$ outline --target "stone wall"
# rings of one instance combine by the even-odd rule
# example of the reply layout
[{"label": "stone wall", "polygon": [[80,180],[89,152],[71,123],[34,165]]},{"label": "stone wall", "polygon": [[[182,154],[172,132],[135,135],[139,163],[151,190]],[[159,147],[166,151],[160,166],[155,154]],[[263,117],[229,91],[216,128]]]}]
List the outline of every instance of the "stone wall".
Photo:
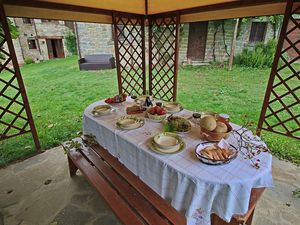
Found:
[{"label": "stone wall", "polygon": [[179,50],[179,63],[182,63],[183,61],[187,61],[187,57],[188,43],[189,29],[189,25],[188,23],[186,24],[182,24],[180,30]]},{"label": "stone wall", "polygon": [[69,54],[68,50],[67,50],[65,41],[64,37],[67,33],[67,32],[71,31],[69,27],[65,26],[65,22],[63,21],[46,22],[46,23],[43,22],[39,19],[35,19],[35,23],[37,32],[39,37],[39,43],[41,50],[42,59],[44,60],[48,60],[49,59],[46,41],[46,37],[62,37],[64,50],[65,56],[68,56]]},{"label": "stone wall", "polygon": [[114,54],[114,44],[112,34],[112,25],[103,24],[89,23],[76,22],[76,28],[78,36],[78,40],[77,40],[79,47],[81,55],[82,58],[86,55],[93,54],[102,54],[100,53]]},{"label": "stone wall", "polygon": [[[204,62],[211,62],[214,60],[214,53],[215,57],[215,60],[220,62],[228,60],[231,48],[231,44],[233,36],[235,24],[235,20],[226,20],[224,26],[225,30],[225,34],[223,37],[223,32],[220,26],[216,33],[215,42],[215,46],[213,48],[213,44],[215,29],[212,21],[209,21],[205,53],[205,57]],[[237,38],[236,46],[235,50],[235,54],[239,54],[245,47],[254,47],[249,42],[250,31],[251,31],[252,20],[250,20],[245,23],[241,23],[239,30],[239,34]],[[179,61],[182,62],[187,61],[187,50],[188,40],[189,26],[188,24],[184,24],[180,39]],[[273,38],[273,30],[272,26],[268,23],[265,38],[265,42]],[[215,49],[215,53],[212,52],[215,47]],[[226,43],[227,48],[224,47]]]},{"label": "stone wall", "polygon": [[[24,63],[24,59],[20,43],[19,39],[17,38],[18,39],[13,39],[13,43],[15,51],[15,53],[17,57],[17,59],[20,65],[23,65]],[[4,45],[4,50],[8,52],[9,53],[8,47],[6,43]],[[15,24],[15,22],[12,18],[8,18],[13,22],[11,23]],[[8,66],[11,67],[12,67],[12,63],[10,62]]]},{"label": "stone wall", "polygon": [[[20,52],[18,60],[20,64],[24,63],[24,59],[30,58],[37,62],[44,60],[48,60],[49,59],[47,46],[46,39],[56,37],[62,37],[65,56],[69,56],[68,50],[67,50],[64,37],[69,30],[70,32],[70,28],[66,27],[64,21],[41,22],[41,19],[33,19],[32,23],[28,24],[23,22],[22,18],[14,18],[15,25],[20,33],[18,40],[14,40],[14,44],[16,52]],[[37,48],[35,49],[29,49],[28,43],[28,39],[32,39],[36,40]]]}]

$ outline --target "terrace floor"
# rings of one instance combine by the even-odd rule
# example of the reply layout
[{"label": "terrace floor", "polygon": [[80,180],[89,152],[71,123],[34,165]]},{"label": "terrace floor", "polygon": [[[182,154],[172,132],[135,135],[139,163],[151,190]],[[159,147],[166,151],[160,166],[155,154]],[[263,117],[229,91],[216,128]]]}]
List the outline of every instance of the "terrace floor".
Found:
[{"label": "terrace floor", "polygon": [[[58,147],[18,163],[11,165],[4,169],[0,169],[0,225],[90,225],[114,225],[119,223],[115,216],[102,199],[87,182],[82,175],[79,174],[73,178],[69,177],[66,157],[60,147]],[[300,218],[300,198],[293,197],[292,191],[300,187],[300,168],[288,162],[281,161],[274,157],[273,162],[273,174],[275,182],[275,187],[266,191],[263,196],[257,207],[253,225],[294,225],[299,224]]]}]

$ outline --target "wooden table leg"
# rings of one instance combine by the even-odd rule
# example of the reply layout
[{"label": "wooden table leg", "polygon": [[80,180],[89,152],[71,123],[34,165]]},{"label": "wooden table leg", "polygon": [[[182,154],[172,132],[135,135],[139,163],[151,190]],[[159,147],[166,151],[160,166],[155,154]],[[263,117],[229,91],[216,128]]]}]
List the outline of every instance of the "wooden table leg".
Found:
[{"label": "wooden table leg", "polygon": [[71,177],[75,175],[76,175],[76,173],[78,169],[70,157],[68,155],[67,159],[68,157],[69,172],[69,173]]}]

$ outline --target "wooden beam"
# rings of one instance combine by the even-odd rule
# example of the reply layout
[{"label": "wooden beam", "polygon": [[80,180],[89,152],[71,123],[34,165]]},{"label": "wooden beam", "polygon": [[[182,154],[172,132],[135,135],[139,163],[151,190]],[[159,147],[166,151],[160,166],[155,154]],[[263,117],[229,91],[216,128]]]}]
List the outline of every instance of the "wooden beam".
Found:
[{"label": "wooden beam", "polygon": [[60,10],[73,11],[91,13],[108,15],[111,15],[112,12],[109,10],[95,8],[79,6],[74,5],[62,4],[58,3],[44,2],[32,0],[3,0],[3,4],[6,5],[14,5],[21,6],[38,8],[53,9]]},{"label": "wooden beam", "polygon": [[165,12],[154,14],[151,15],[154,16],[160,17],[167,14],[179,12],[180,15],[192,14],[197,13],[213,11],[238,8],[253,6],[269,4],[276,3],[284,3],[284,1],[280,0],[243,0],[239,1],[236,1],[216,4],[203,6],[184,9],[172,11]]}]

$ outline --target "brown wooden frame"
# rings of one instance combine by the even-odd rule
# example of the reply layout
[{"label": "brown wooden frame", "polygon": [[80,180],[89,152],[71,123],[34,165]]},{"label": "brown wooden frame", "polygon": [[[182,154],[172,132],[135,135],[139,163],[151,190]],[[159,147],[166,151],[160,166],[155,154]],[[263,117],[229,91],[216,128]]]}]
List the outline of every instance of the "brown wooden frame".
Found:
[{"label": "brown wooden frame", "polygon": [[119,94],[124,93],[130,95],[139,95],[146,94],[146,76],[145,53],[145,20],[144,16],[137,16],[129,14],[119,13],[113,13],[114,34],[115,54],[117,71],[118,83]]},{"label": "brown wooden frame", "polygon": [[[211,5],[188,8],[175,11],[171,11],[160,13],[149,15],[150,16],[157,16],[161,17],[169,14],[178,13],[182,15],[197,13],[212,11],[224,9],[232,9],[241,7],[245,7],[261,5],[267,4],[278,3],[282,3],[282,0],[242,0],[240,1],[236,1],[224,3],[220,3]],[[7,5],[15,5],[29,7],[62,10],[77,12],[81,12],[98,14],[107,15],[112,15],[113,11],[105,9],[96,8],[90,7],[85,7],[73,5],[64,4],[60,3],[54,3],[41,1],[31,0],[3,0],[3,3]],[[148,0],[145,0],[145,14],[148,15]],[[135,14],[129,13],[135,15],[143,15],[141,14]]]},{"label": "brown wooden frame", "polygon": [[[4,33],[5,34],[0,34],[4,40],[0,44],[0,52],[4,54],[6,58],[3,63],[0,63],[0,75],[5,69],[11,75],[9,78],[0,76],[0,84],[4,85],[0,93],[0,97],[9,101],[9,103],[4,107],[0,106],[0,125],[5,129],[0,131],[0,141],[27,133],[31,132],[33,137],[37,152],[41,150],[41,148],[31,112],[24,84],[22,78],[14,48],[8,24],[3,5],[0,5],[0,19]],[[8,96],[10,95],[5,93],[8,91],[14,91],[14,97]],[[12,117],[9,123],[7,120],[6,122],[4,117],[6,115]],[[6,43],[9,51],[8,52],[3,48]],[[10,68],[10,63],[12,63],[13,68]],[[16,107],[22,108],[16,111]]]},{"label": "brown wooden frame", "polygon": [[149,21],[149,92],[153,97],[164,100],[169,101],[176,101],[177,89],[178,63],[179,40],[180,18],[179,14],[177,12],[176,14],[166,15],[162,17],[150,16]]},{"label": "brown wooden frame", "polygon": [[[290,137],[300,140],[300,111],[296,112],[300,107],[300,98],[296,92],[300,90],[300,72],[295,67],[295,63],[300,60],[300,51],[297,46],[300,41],[300,37],[293,43],[289,38],[289,34],[296,30],[300,30],[300,24],[292,17],[296,14],[299,14],[300,6],[293,10],[295,0],[288,0],[284,18],[273,64],[265,95],[259,121],[257,130],[257,134],[260,135],[262,129],[264,130]],[[285,54],[290,49],[295,49],[297,56],[289,60]],[[288,125],[291,121],[296,123],[296,127],[293,128]],[[288,25],[289,21],[294,24],[293,28],[288,30]],[[289,69],[289,75],[285,74],[284,69]],[[288,118],[282,116],[282,112],[289,116]],[[284,48],[284,42],[289,46]],[[292,96],[292,100],[286,98]]]}]

